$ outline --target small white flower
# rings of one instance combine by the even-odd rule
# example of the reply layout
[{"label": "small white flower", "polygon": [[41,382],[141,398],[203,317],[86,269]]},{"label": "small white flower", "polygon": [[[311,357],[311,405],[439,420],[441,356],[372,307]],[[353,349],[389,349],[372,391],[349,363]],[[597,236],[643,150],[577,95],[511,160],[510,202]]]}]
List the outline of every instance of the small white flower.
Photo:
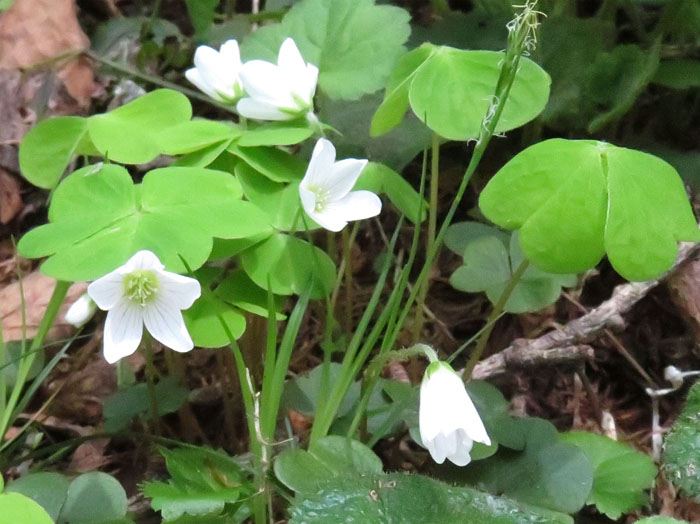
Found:
[{"label": "small white flower", "polygon": [[218,52],[209,46],[199,46],[195,52],[194,59],[195,67],[187,70],[185,74],[187,79],[210,97],[220,102],[233,105],[243,96],[244,92],[239,75],[242,67],[239,48],[237,41],[233,39],[224,43]]},{"label": "small white flower", "polygon": [[437,463],[443,463],[446,458],[458,466],[465,466],[471,461],[470,452],[475,441],[488,445],[492,444],[480,417],[464,386],[462,380],[449,365],[443,362],[433,362],[427,367],[421,386],[419,416],[419,425],[421,440]]},{"label": "small white flower", "polygon": [[78,328],[82,327],[85,324],[94,316],[96,309],[96,304],[87,293],[84,293],[70,306],[64,316],[65,321]]},{"label": "small white flower", "polygon": [[351,221],[373,217],[380,213],[383,204],[376,194],[365,190],[351,191],[368,161],[350,158],[335,162],[336,152],[332,143],[326,139],[321,138],[316,143],[305,175],[299,186],[300,198],[304,209],[309,216],[321,226],[331,231],[340,231]]},{"label": "small white flower", "polygon": [[293,39],[287,38],[280,47],[277,65],[261,60],[252,60],[243,65],[240,76],[247,95],[237,103],[237,112],[244,117],[262,120],[291,120],[312,113],[314,96],[318,77],[318,68],[314,65],[305,62]]},{"label": "small white flower", "polygon": [[181,311],[190,307],[201,294],[201,287],[197,280],[166,271],[155,254],[147,250],[136,252],[124,265],[88,285],[88,293],[100,309],[108,311],[104,329],[103,349],[105,358],[110,364],[135,352],[141,340],[144,324],[153,337],[164,345],[178,352],[185,352],[193,349],[193,343],[186,328]]}]

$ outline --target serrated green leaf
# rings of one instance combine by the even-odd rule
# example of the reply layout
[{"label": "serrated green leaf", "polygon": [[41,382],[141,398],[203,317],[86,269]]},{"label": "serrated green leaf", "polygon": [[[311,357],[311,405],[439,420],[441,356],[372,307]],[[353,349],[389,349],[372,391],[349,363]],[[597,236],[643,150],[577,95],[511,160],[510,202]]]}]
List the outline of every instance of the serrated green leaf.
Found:
[{"label": "serrated green leaf", "polygon": [[698,415],[700,411],[700,382],[696,382],[690,389],[681,413],[665,439],[662,460],[662,470],[666,479],[675,485],[686,496],[700,500],[700,477],[697,473],[700,469],[700,421]]},{"label": "serrated green leaf", "polygon": [[656,277],[668,269],[676,258],[678,240],[697,241],[700,235],[681,180],[674,168],[660,159],[651,155],[601,142],[552,139],[534,145],[517,155],[498,172],[482,192],[479,205],[485,216],[498,225],[508,229],[519,229],[519,242],[527,258],[543,270],[554,273],[579,273],[595,266],[606,251],[615,270],[629,280],[646,280]]},{"label": "serrated green leaf", "polygon": [[[453,140],[465,140],[478,138],[483,120],[495,91],[504,55],[498,52],[486,51],[466,51],[444,46],[431,46],[432,52],[426,62],[421,65],[411,81],[408,95],[411,107],[416,116],[440,136]],[[495,132],[504,132],[521,126],[533,119],[542,111],[548,100],[550,79],[546,72],[528,58],[522,58]]]},{"label": "serrated green leaf", "polygon": [[587,502],[596,506],[600,512],[615,520],[619,519],[622,514],[640,508],[649,501],[645,490],[652,488],[657,472],[656,468],[650,457],[637,451],[630,446],[603,436],[581,431],[561,434],[560,440],[573,444],[584,450],[594,469],[593,485],[590,497]]},{"label": "serrated green leaf", "polygon": [[410,34],[409,15],[405,10],[390,5],[375,5],[374,0],[303,0],[294,6],[285,16],[282,23],[263,27],[244,40],[241,52],[246,59],[255,58],[276,61],[279,46],[286,37],[292,37],[299,48],[305,60],[319,67],[319,87],[332,98],[351,100],[380,89],[383,85]]},{"label": "serrated green leaf", "polygon": [[134,185],[127,170],[117,165],[87,166],[67,177],[56,190],[49,211],[50,223],[30,231],[20,241],[18,248],[24,255],[32,258],[50,256],[41,268],[47,274],[63,280],[93,280],[116,268],[141,248],[155,252],[169,270],[182,273],[188,270],[180,257],[184,258],[189,268],[197,269],[206,261],[212,248],[212,237],[239,238],[256,235],[271,230],[263,214],[249,203],[239,200],[242,194],[239,183],[229,174],[206,169],[174,167],[153,170],[144,177],[142,184]]}]

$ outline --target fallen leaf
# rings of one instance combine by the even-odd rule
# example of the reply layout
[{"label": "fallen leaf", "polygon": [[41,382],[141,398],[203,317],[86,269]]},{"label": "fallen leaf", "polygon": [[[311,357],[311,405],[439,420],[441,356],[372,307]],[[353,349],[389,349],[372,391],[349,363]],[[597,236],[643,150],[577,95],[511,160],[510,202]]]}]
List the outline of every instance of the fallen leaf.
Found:
[{"label": "fallen leaf", "polygon": [[[35,336],[38,327],[45,312],[56,283],[53,279],[36,271],[24,277],[22,281],[26,314],[26,334],[29,339]],[[0,317],[2,321],[2,332],[6,342],[22,339],[23,332],[22,323],[22,303],[19,282],[14,282],[0,290]],[[66,338],[74,332],[76,328],[64,321],[64,316],[69,306],[87,290],[87,283],[75,283],[70,287],[65,300],[59,312],[57,320],[49,331],[46,340],[56,340]]]},{"label": "fallen leaf", "polygon": [[0,224],[6,224],[10,222],[22,208],[22,200],[20,194],[20,185],[16,178],[12,176],[0,167]]},{"label": "fallen leaf", "polygon": [[97,470],[108,464],[111,460],[104,455],[111,439],[103,438],[89,441],[82,444],[77,447],[72,456],[68,469],[73,472],[82,473]]},{"label": "fallen leaf", "polygon": [[82,104],[87,104],[93,91],[94,81],[91,66],[87,58],[74,56],[87,49],[90,43],[88,38],[79,25],[75,0],[16,0],[0,19],[0,69],[24,69],[42,66],[50,66],[55,69],[70,95]]}]

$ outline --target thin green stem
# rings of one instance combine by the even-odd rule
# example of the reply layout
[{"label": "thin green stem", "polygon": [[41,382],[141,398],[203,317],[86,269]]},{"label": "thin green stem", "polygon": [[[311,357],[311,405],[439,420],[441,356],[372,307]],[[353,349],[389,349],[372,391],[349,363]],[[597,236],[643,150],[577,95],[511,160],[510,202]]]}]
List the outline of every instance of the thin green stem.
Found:
[{"label": "thin green stem", "polygon": [[[436,133],[433,133],[431,151],[431,166],[430,183],[429,204],[428,227],[426,239],[426,252],[430,252],[435,242],[437,227],[439,184],[439,161],[440,139]],[[416,343],[420,338],[423,328],[425,320],[424,307],[430,285],[430,278],[426,278],[422,285],[418,295],[413,332],[413,339]],[[435,265],[431,264],[431,269]]]},{"label": "thin green stem", "polygon": [[495,325],[496,321],[503,313],[506,304],[526,270],[529,264],[528,259],[524,259],[512,275],[503,291],[494,305],[487,320],[486,327],[481,333],[474,350],[470,356],[464,370],[463,377],[466,382],[469,379],[485,348]]},{"label": "thin green stem", "polygon": [[225,5],[224,12],[226,19],[231,19],[233,16],[235,12],[236,8],[236,0],[226,0]]},{"label": "thin green stem", "polygon": [[7,381],[6,372],[4,367],[7,360],[7,352],[3,334],[2,323],[0,320],[0,413],[5,413],[7,402]]},{"label": "thin green stem", "polygon": [[22,359],[18,366],[17,376],[9,399],[6,404],[6,408],[2,413],[2,418],[0,422],[0,436],[5,435],[9,426],[17,414],[15,411],[20,396],[37,353],[41,348],[48,332],[55,320],[58,314],[61,305],[71,284],[65,281],[57,281],[43,317],[37,330],[37,332],[28,351],[22,353]]},{"label": "thin green stem", "polygon": [[144,333],[144,348],[146,364],[146,375],[150,401],[152,423],[154,432],[157,436],[161,434],[159,409],[155,386],[155,380],[157,375],[153,360],[153,349],[152,338],[148,333]]}]

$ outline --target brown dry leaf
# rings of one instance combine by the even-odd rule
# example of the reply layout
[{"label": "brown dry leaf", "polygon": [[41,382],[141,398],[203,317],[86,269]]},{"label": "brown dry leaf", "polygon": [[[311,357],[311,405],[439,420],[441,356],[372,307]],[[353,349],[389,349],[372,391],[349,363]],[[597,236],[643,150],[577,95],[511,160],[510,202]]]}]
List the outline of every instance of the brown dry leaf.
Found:
[{"label": "brown dry leaf", "polygon": [[20,193],[20,185],[16,178],[12,176],[0,167],[0,224],[6,224],[10,222],[22,208],[22,201]]},{"label": "brown dry leaf", "polygon": [[83,473],[98,470],[109,463],[110,459],[105,456],[105,452],[110,442],[109,438],[102,438],[89,441],[84,443],[77,447],[72,456],[68,469],[73,472],[78,473]]},{"label": "brown dry leaf", "polygon": [[55,62],[59,77],[72,97],[86,105],[94,88],[94,79],[89,61],[82,57],[66,60],[61,60],[88,48],[89,40],[78,23],[75,0],[16,0],[0,19],[0,69],[25,69]]},{"label": "brown dry leaf", "polygon": [[[31,339],[36,333],[39,324],[43,316],[56,283],[54,279],[35,271],[23,278],[24,299],[26,311],[26,336]],[[5,342],[21,340],[23,331],[22,324],[22,305],[19,282],[14,282],[0,290],[0,317],[2,321],[2,329]],[[87,283],[75,283],[70,287],[57,319],[47,336],[47,341],[60,339],[68,337],[74,332],[75,328],[64,321],[64,316],[69,306],[87,290]]]}]

